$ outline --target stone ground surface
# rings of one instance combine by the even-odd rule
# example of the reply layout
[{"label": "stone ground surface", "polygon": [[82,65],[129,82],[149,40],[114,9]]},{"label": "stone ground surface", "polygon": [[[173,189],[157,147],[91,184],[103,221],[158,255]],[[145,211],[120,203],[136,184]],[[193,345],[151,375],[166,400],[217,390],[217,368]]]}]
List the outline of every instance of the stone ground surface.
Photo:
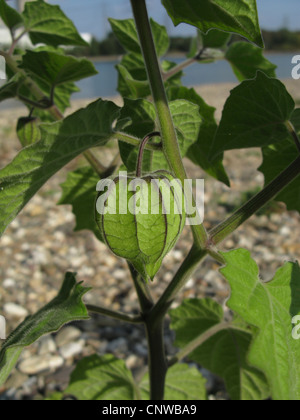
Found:
[{"label": "stone ground surface", "polygon": [[[79,280],[83,280],[85,285],[93,287],[93,291],[86,295],[85,301],[130,313],[138,311],[138,303],[125,262],[116,258],[88,231],[73,233],[74,219],[70,206],[55,206],[61,195],[60,183],[64,181],[68,170],[76,168],[83,160],[79,158],[52,178],[31,201],[8,229],[0,241],[0,311],[7,319],[8,333],[19,324],[27,314],[32,314],[48,302],[56,295],[66,271],[77,271]],[[122,324],[100,316],[93,316],[90,321],[71,324],[24,350],[18,363],[7,383],[0,391],[0,399],[40,399],[51,394],[54,390],[65,389],[75,362],[85,356],[95,353],[102,355],[109,352],[125,360],[128,367],[138,376],[143,372],[147,357],[146,339],[142,327]],[[222,251],[240,247],[247,248],[260,266],[262,278],[268,280],[272,278],[276,270],[287,260],[299,259],[300,253],[299,226],[300,216],[295,212],[286,212],[283,204],[270,207],[253,218],[221,245]],[[227,153],[225,157],[225,165],[232,181],[232,190],[206,176],[201,170],[190,163],[186,162],[189,175],[194,178],[205,178],[205,224],[208,229],[222,221],[225,216],[263,185],[263,176],[257,170],[261,162],[260,151],[255,150]],[[185,286],[180,297],[173,305],[178,305],[183,298],[212,297],[224,305],[230,293],[228,286],[218,271],[220,265],[208,258]],[[166,257],[163,266],[151,287],[153,295],[157,299],[171,279],[191,246],[191,233],[186,227],[181,238],[173,251]],[[0,111],[0,133],[1,167],[8,163],[20,148],[13,129],[18,117],[22,115],[22,109]],[[218,118],[232,85],[202,86],[197,89],[210,104],[216,107]],[[204,371],[208,378],[208,389],[211,399],[226,398],[222,385],[218,379]],[[175,350],[172,344],[173,336],[166,326],[166,347],[169,354],[173,354]],[[114,149],[103,150],[102,158],[104,163],[113,157]],[[289,80],[288,89],[297,96],[296,84]],[[86,101],[73,103],[73,110],[85,105]]]}]

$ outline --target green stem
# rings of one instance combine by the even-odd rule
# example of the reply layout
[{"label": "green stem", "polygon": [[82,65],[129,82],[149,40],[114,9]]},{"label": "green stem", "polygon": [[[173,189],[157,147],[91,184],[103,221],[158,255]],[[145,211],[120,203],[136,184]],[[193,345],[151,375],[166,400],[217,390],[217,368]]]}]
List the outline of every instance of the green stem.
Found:
[{"label": "green stem", "polygon": [[95,171],[99,176],[101,178],[102,178],[104,173],[106,172],[108,168],[104,167],[101,163],[90,150],[87,151],[83,153],[83,154],[86,159],[89,163],[90,165]]},{"label": "green stem", "polygon": [[251,199],[229,218],[211,231],[210,234],[211,235],[210,239],[211,243],[215,245],[221,242],[247,220],[263,207],[271,200],[275,198],[281,191],[300,175],[300,156],[294,162],[277,177],[259,193]]},{"label": "green stem", "polygon": [[197,268],[200,263],[208,254],[208,250],[200,250],[194,245],[173,279],[159,299],[149,314],[149,318],[154,319],[166,314],[180,290],[183,288],[186,283],[191,277]]},{"label": "green stem", "polygon": [[14,38],[11,46],[8,52],[9,55],[12,55],[13,54],[16,47],[21,38],[27,33],[27,30],[23,30],[19,36],[15,39]]},{"label": "green stem", "polygon": [[193,351],[203,344],[216,334],[221,331],[231,328],[235,328],[229,323],[225,322],[218,324],[209,329],[199,336],[197,337],[193,340],[189,342],[187,346],[186,346],[175,355],[171,358],[170,358],[168,362],[168,366],[170,367],[182,360],[186,357]]},{"label": "green stem", "polygon": [[169,79],[170,78],[196,62],[196,60],[194,57],[184,61],[171,69],[168,71],[163,73],[163,80],[165,81]]},{"label": "green stem", "polygon": [[122,312],[115,311],[100,307],[93,305],[86,305],[88,312],[99,314],[105,316],[122,321],[134,324],[139,324],[143,323],[143,321],[142,317],[138,316],[134,316],[122,313]]},{"label": "green stem", "polygon": [[142,277],[134,268],[129,262],[128,265],[132,276],[139,301],[143,317],[144,316],[146,316],[152,308],[154,304],[153,301],[148,285],[144,280]]},{"label": "green stem", "polygon": [[286,124],[286,126],[290,133],[292,137],[299,152],[300,154],[300,140],[293,124],[291,121],[287,121]]},{"label": "green stem", "polygon": [[148,134],[142,141],[140,145],[139,150],[137,162],[136,177],[141,177],[142,173],[142,168],[144,151],[147,144],[151,138],[160,136],[160,133],[158,132],[155,132]]},{"label": "green stem", "polygon": [[205,53],[205,49],[201,49],[197,54],[197,55],[192,58],[186,60],[171,69],[163,74],[163,80],[165,81],[169,79],[186,68],[195,63],[198,62],[210,60],[215,60],[219,58],[217,58],[208,56],[204,57],[203,56],[204,51]]},{"label": "green stem", "polygon": [[[153,97],[160,125],[160,131],[162,135],[163,150],[172,170],[177,178],[183,183],[187,178],[186,172],[183,164],[176,133],[168,103],[167,97],[156,52],[150,24],[145,0],[131,0],[132,7],[138,33],[146,67]],[[195,244],[200,248],[204,248],[208,237],[205,229],[203,225],[192,226]],[[195,199],[193,204],[195,207]]]},{"label": "green stem", "polygon": [[150,400],[163,400],[164,396],[165,380],[168,367],[167,360],[165,353],[164,340],[164,320],[163,318],[158,321],[154,323],[152,322],[146,322],[146,327],[148,346],[148,358],[150,378]]},{"label": "green stem", "polygon": [[[140,139],[126,134],[121,132],[117,132],[113,135],[119,140],[125,142],[128,144],[138,147],[140,147],[141,143],[141,141]],[[146,150],[155,151],[162,151],[162,146],[159,142],[158,144],[153,143],[148,143],[145,148]]]}]

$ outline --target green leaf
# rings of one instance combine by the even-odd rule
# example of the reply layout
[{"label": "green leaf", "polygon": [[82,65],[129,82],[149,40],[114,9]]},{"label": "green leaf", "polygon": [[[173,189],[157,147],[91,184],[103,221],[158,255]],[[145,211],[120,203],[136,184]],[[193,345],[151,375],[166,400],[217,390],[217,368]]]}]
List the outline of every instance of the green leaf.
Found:
[{"label": "green leaf", "polygon": [[263,71],[267,76],[275,78],[276,76],[276,71],[277,66],[272,63],[264,57],[263,50],[251,44],[244,42],[236,42],[230,46],[225,56],[231,65],[235,74],[239,81],[255,78],[256,74],[258,70]]},{"label": "green leaf", "polygon": [[195,26],[203,32],[206,32],[213,28],[228,32],[236,33],[245,37],[259,46],[264,47],[263,41],[259,25],[256,0],[241,0],[237,1],[219,0],[187,0],[183,2],[182,0],[161,0],[176,27],[180,23],[187,23]]},{"label": "green leaf", "polygon": [[62,286],[58,294],[54,299],[35,314],[26,318],[10,335],[2,345],[0,353],[0,385],[5,382],[10,372],[16,363],[24,347],[27,347],[44,335],[57,331],[66,323],[76,320],[85,320],[90,318],[82,299],[83,295],[87,293],[90,289],[82,286],[81,283],[76,283],[76,278],[74,273],[67,273]]},{"label": "green leaf", "polygon": [[8,5],[5,0],[0,0],[0,17],[8,28],[11,30],[17,26],[18,26],[23,23],[23,20],[21,15],[13,8]]},{"label": "green leaf", "polygon": [[[265,185],[269,184],[273,180],[295,160],[299,153],[294,141],[290,138],[284,142],[273,145],[263,148],[263,162],[259,169],[264,174],[265,180]],[[279,201],[284,202],[289,210],[296,210],[300,213],[300,175],[284,189],[281,193],[277,195],[276,200]],[[296,109],[291,119],[297,129],[297,120],[300,120],[300,109]],[[300,128],[298,128],[298,134],[300,134]]]},{"label": "green leaf", "polygon": [[248,323],[258,328],[259,332],[252,343],[248,357],[249,362],[264,372],[271,387],[273,400],[300,400],[300,349],[299,342],[292,337],[293,326],[292,319],[300,314],[300,268],[298,263],[286,263],[282,268],[278,270],[273,280],[269,282],[264,282],[260,279],[258,267],[248,251],[240,249],[231,252],[222,254],[226,262],[226,267],[221,270],[223,274],[230,284],[231,290],[231,297],[227,305],[237,313]]},{"label": "green leaf", "polygon": [[39,127],[38,120],[34,117],[22,117],[18,119],[17,128],[17,134],[21,144],[24,147],[28,146],[34,143],[35,143],[41,139],[41,133]]},{"label": "green leaf", "polygon": [[[120,43],[128,52],[141,54],[141,50],[138,36],[135,24],[133,19],[119,20],[109,19],[112,29],[115,35]],[[162,26],[157,23],[152,19],[150,19],[150,22],[154,40],[158,56],[162,56],[165,55],[169,48],[169,39],[166,28]]]},{"label": "green leaf", "polygon": [[92,400],[135,400],[139,399],[139,393],[131,373],[127,368],[124,361],[116,359],[113,355],[108,354],[102,357],[95,355],[84,358],[78,363],[71,375],[69,387],[65,390],[65,394],[72,395],[79,400],[91,401]]},{"label": "green leaf", "polygon": [[[194,367],[190,367],[186,364],[177,364],[170,368],[167,373],[165,391],[165,400],[174,401],[181,400],[185,401],[190,400],[199,400],[203,401],[206,400],[206,390],[205,385],[206,381],[198,370]],[[140,385],[143,400],[150,400],[149,383],[149,375],[146,374],[139,385]]]},{"label": "green leaf", "polygon": [[19,89],[22,83],[22,77],[19,76],[21,75],[15,75],[6,83],[2,86],[0,88],[0,102],[4,101],[5,100],[17,97]]},{"label": "green leaf", "polygon": [[[126,120],[130,122],[121,131],[139,138],[142,138],[149,133],[155,131],[155,121],[156,115],[154,107],[152,103],[143,99],[134,100],[124,98],[124,106],[121,111],[119,121],[121,123]],[[126,143],[119,142],[119,147],[122,160],[129,172],[133,172],[136,170],[138,150],[137,148]],[[143,158],[143,170],[149,173],[152,169],[152,152],[145,150]]]},{"label": "green leaf", "polygon": [[[169,105],[178,136],[178,140],[182,156],[186,155],[189,148],[197,139],[201,122],[201,118],[198,111],[198,105],[192,103],[184,100],[171,101]],[[120,121],[127,119],[132,121],[122,131],[137,137],[142,138],[150,132],[154,131],[156,126],[155,124],[156,116],[154,105],[148,101],[141,99],[135,101],[126,99],[125,104],[121,112]],[[160,152],[145,151],[143,159],[143,167],[144,171],[152,171],[162,169],[169,169],[169,166],[163,154]],[[138,149],[132,146],[120,144],[120,150],[123,161],[129,171],[134,171],[136,167]]]},{"label": "green leaf", "polygon": [[0,234],[2,235],[7,226],[48,179],[73,159],[89,148],[104,145],[113,137],[113,124],[119,114],[119,108],[113,102],[99,100],[78,111],[62,121],[52,124],[41,125],[42,139],[38,142],[22,150],[10,164],[0,171],[0,205],[3,209],[0,215]]},{"label": "green leaf", "polygon": [[245,81],[233,90],[225,105],[220,125],[211,148],[210,157],[215,157],[226,150],[267,146],[285,140],[288,135],[288,131],[284,123],[290,119],[295,107],[295,103],[283,84],[278,80],[269,78],[263,72],[258,72],[257,77],[253,80]]},{"label": "green leaf", "polygon": [[144,98],[150,95],[150,88],[149,84],[147,80],[138,80],[134,79],[128,70],[120,64],[116,66],[119,75],[118,82],[118,90],[121,95],[125,98],[137,99],[138,98]]},{"label": "green leaf", "polygon": [[20,67],[29,72],[29,74],[42,79],[52,86],[55,86],[63,84],[67,82],[74,82],[94,75],[98,73],[91,61],[84,59],[80,59],[54,52],[44,51],[31,51],[29,50],[23,55]]},{"label": "green leaf", "polygon": [[173,101],[169,104],[173,120],[177,131],[180,150],[183,157],[186,156],[188,150],[196,141],[198,137],[199,132],[202,121],[202,119],[199,113],[199,109],[198,105],[188,101],[182,99],[178,99]]},{"label": "green leaf", "polygon": [[217,29],[212,29],[206,34],[201,34],[202,42],[202,48],[222,49],[226,48],[230,40],[231,36],[232,35]]},{"label": "green leaf", "polygon": [[[124,98],[135,99],[146,98],[151,95],[151,91],[143,58],[140,54],[130,53],[124,56],[120,63],[115,67],[118,71],[118,91]],[[183,76],[183,72],[179,72],[166,80],[165,83],[165,87],[181,85],[181,77]],[[163,72],[167,72],[171,69],[176,66],[176,63],[165,60],[161,63]]]},{"label": "green leaf", "polygon": [[80,36],[71,20],[68,19],[59,6],[51,5],[42,1],[36,1],[32,2],[26,2],[23,16],[25,27],[29,33],[30,38],[33,44],[43,43],[55,46],[61,45],[84,46],[88,45]]},{"label": "green leaf", "polygon": [[88,167],[82,167],[73,172],[69,172],[66,181],[61,185],[62,189],[62,196],[58,204],[72,205],[74,214],[76,218],[76,225],[74,231],[78,231],[86,229],[92,231],[99,240],[103,240],[101,236],[94,217],[95,207],[95,203],[97,196],[96,188],[99,178],[92,168]]},{"label": "green leaf", "polygon": [[[189,358],[224,379],[228,393],[233,400],[261,400],[268,397],[268,387],[262,373],[247,363],[247,356],[252,338],[251,330],[239,330],[229,327],[214,334],[189,355]],[[175,309],[170,311],[172,329],[176,331],[176,338],[175,345],[181,349],[210,329],[223,321],[223,311],[221,306],[216,302],[210,299],[190,299],[184,301],[182,305]]]},{"label": "green leaf", "polygon": [[167,90],[168,97],[172,102],[175,98],[184,99],[198,105],[202,122],[198,136],[197,141],[190,146],[186,156],[194,163],[198,165],[210,175],[229,186],[230,182],[223,166],[223,155],[214,160],[210,160],[209,157],[210,148],[213,141],[218,127],[214,116],[215,112],[215,108],[209,106],[205,102],[196,92],[194,89],[190,89],[186,87],[172,87]]}]

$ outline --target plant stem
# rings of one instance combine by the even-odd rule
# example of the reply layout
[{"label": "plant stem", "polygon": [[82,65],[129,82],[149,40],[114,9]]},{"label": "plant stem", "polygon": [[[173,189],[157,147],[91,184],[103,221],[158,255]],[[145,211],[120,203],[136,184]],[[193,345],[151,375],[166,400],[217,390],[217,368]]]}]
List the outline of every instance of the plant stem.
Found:
[{"label": "plant stem", "polygon": [[129,262],[128,264],[134,283],[135,287],[138,297],[143,317],[144,316],[146,316],[152,308],[154,304],[153,301],[148,285],[141,276],[134,268]]},{"label": "plant stem", "polygon": [[108,169],[101,164],[101,163],[89,149],[88,151],[84,152],[84,156],[91,166],[99,176],[101,179],[103,176],[103,175],[107,170]]},{"label": "plant stem", "polygon": [[179,292],[184,286],[191,277],[197,268],[200,263],[208,254],[208,250],[199,250],[197,246],[194,245],[173,279],[152,309],[149,315],[149,318],[155,319],[163,314],[164,315],[167,313],[171,305]]},{"label": "plant stem", "polygon": [[122,321],[134,324],[139,324],[143,323],[143,321],[142,317],[138,316],[134,316],[126,314],[116,311],[114,311],[104,308],[93,305],[86,305],[88,312],[99,314],[105,316]]},{"label": "plant stem", "polygon": [[[168,103],[167,97],[156,52],[150,24],[145,0],[131,0],[132,7],[141,46],[153,97],[160,125],[160,131],[162,135],[163,150],[172,170],[177,178],[183,183],[187,178],[186,172],[183,164],[176,133]],[[204,248],[208,238],[207,233],[203,225],[192,226],[195,244],[200,248]],[[195,199],[193,203],[195,207]]]},{"label": "plant stem", "polygon": [[226,237],[232,233],[241,225],[271,200],[275,198],[281,191],[300,175],[300,156],[295,161],[260,192],[251,199],[229,218],[211,231],[210,234],[211,236],[210,241],[215,245],[223,241]]},{"label": "plant stem", "polygon": [[164,340],[164,317],[153,324],[153,322],[146,322],[146,327],[148,346],[148,358],[150,377],[150,400],[163,400],[164,396],[165,380],[168,367],[165,353]]},{"label": "plant stem", "polygon": [[203,57],[203,53],[205,52],[205,49],[201,49],[197,54],[195,57],[191,58],[188,59],[179,64],[163,74],[163,80],[165,81],[169,79],[186,68],[193,64],[197,62],[211,60],[215,60],[218,58],[206,56],[208,57]]},{"label": "plant stem", "polygon": [[294,126],[291,121],[287,121],[286,124],[286,126],[290,133],[292,137],[299,152],[300,154],[300,140]]},{"label": "plant stem", "polygon": [[193,351],[212,337],[219,332],[229,328],[233,328],[231,324],[226,322],[224,322],[216,325],[206,331],[202,334],[197,337],[193,340],[189,342],[187,346],[186,346],[176,354],[176,355],[169,359],[168,364],[169,368],[170,367],[182,360],[187,356]]},{"label": "plant stem", "polygon": [[137,163],[136,177],[141,177],[142,173],[143,156],[145,148],[147,144],[151,138],[160,136],[160,133],[158,132],[154,132],[149,134],[142,140],[142,141],[140,145],[139,150],[138,156]]},{"label": "plant stem", "polygon": [[196,60],[194,57],[184,61],[163,74],[163,80],[165,81],[183,70],[192,64],[193,64],[197,61]]},{"label": "plant stem", "polygon": [[[141,141],[140,139],[121,132],[117,132],[113,134],[118,140],[122,141],[137,147],[140,147],[141,143]],[[149,143],[151,144],[148,143],[145,148],[146,150],[155,151],[162,151],[162,146],[161,144]]]},{"label": "plant stem", "polygon": [[9,55],[12,55],[17,45],[20,40],[27,32],[27,30],[23,30],[19,36],[15,39],[14,38],[11,46],[8,52]]}]

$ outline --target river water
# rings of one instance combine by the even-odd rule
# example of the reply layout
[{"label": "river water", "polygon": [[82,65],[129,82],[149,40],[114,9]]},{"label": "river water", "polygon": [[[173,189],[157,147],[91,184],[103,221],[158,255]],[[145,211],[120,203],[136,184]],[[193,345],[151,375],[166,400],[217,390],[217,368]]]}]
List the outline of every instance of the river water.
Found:
[{"label": "river water", "polygon": [[[100,72],[97,75],[76,83],[81,90],[80,92],[73,94],[72,98],[75,99],[115,96],[114,95],[118,94],[117,89],[117,70],[114,68],[119,61],[114,60],[112,61],[99,61],[94,63],[96,68]],[[183,84],[186,86],[195,86],[203,84],[208,84],[230,82],[236,82],[237,80],[228,62],[224,60],[213,63],[206,64],[195,63],[184,70]],[[281,79],[287,79],[292,77],[291,74],[293,66],[292,58],[296,53],[289,53],[285,54],[280,53],[276,54],[267,54],[267,58],[272,62],[278,66],[277,73],[277,77]],[[0,109],[8,108],[21,104],[13,100],[0,103]],[[184,58],[176,58],[172,57],[171,60],[177,63],[183,62]],[[0,86],[5,82],[0,81]]]},{"label": "river water", "polygon": [[[110,61],[108,62],[96,62],[95,66],[99,74],[88,79],[80,81],[78,85],[82,91],[73,95],[73,98],[82,98],[103,97],[112,96],[117,94],[117,72],[115,68],[119,61]],[[184,70],[183,84],[187,86],[194,86],[204,84],[232,82],[236,82],[237,80],[228,62],[224,60],[209,64],[197,63],[192,65]],[[272,62],[278,66],[277,73],[278,78],[283,79],[291,78],[292,67],[292,58],[295,54],[289,53],[287,54],[268,54],[267,58]],[[172,61],[179,63],[183,61],[183,58],[171,58]]]}]

